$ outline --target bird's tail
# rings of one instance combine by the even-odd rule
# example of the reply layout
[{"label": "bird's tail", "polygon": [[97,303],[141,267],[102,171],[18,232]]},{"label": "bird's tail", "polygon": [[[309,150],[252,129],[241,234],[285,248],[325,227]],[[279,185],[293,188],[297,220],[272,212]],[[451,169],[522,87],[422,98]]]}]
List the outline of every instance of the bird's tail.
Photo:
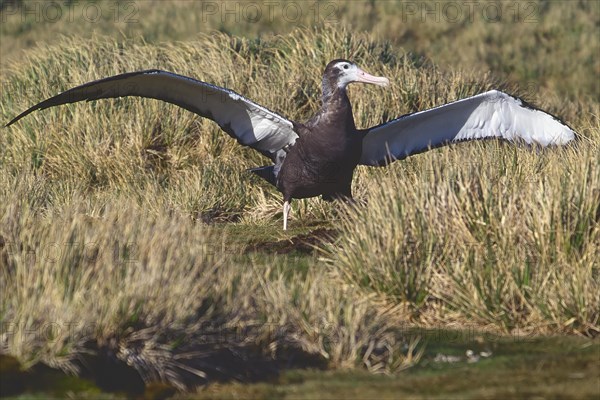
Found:
[{"label": "bird's tail", "polygon": [[269,166],[265,166],[254,168],[249,169],[247,170],[253,173],[264,179],[271,184],[276,187],[277,185],[277,181],[275,171],[275,165],[271,165]]}]

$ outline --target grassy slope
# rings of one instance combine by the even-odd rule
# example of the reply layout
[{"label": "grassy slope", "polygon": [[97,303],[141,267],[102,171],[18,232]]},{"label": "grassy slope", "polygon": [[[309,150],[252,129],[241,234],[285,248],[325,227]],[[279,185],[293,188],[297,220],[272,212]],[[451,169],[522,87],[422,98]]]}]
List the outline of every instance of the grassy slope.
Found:
[{"label": "grassy slope", "polygon": [[[600,71],[600,62],[596,54],[600,42],[597,33],[600,5],[594,1],[581,1],[575,5],[568,1],[535,1],[470,5],[449,1],[428,2],[368,1],[304,3],[283,0],[269,12],[268,4],[257,2],[261,15],[257,19],[252,7],[245,7],[238,2],[213,2],[217,7],[196,1],[169,1],[151,0],[115,3],[108,1],[99,1],[100,17],[91,22],[85,11],[85,2],[62,8],[63,18],[54,18],[50,8],[44,12],[43,3],[25,0],[24,7],[6,10],[0,32],[3,39],[0,44],[0,52],[3,56],[0,65],[5,66],[8,59],[22,56],[21,51],[44,41],[52,42],[60,35],[87,37],[95,33],[122,39],[143,36],[149,43],[194,39],[199,32],[220,31],[249,37],[283,34],[301,26],[325,25],[337,29],[342,26],[350,26],[355,31],[368,31],[374,36],[410,50],[417,58],[423,56],[454,68],[493,71],[495,75],[520,84],[532,93],[545,89],[573,99],[586,95],[599,100],[600,86],[596,78]],[[36,2],[40,8],[35,12]]]},{"label": "grassy slope", "polygon": [[[248,340],[256,346],[251,350],[234,340],[226,346],[283,359],[297,351],[323,356],[332,368],[370,364],[371,369],[393,371],[412,364],[402,329],[405,325],[466,327],[506,333],[516,329],[536,333],[598,333],[598,275],[600,168],[597,157],[600,140],[597,76],[598,58],[594,57],[596,9],[585,4],[568,13],[562,4],[543,9],[537,24],[440,23],[409,18],[403,25],[399,8],[375,9],[376,18],[364,18],[353,5],[340,5],[340,23],[316,32],[301,30],[275,38],[267,32],[284,32],[295,24],[200,24],[183,4],[169,6],[170,18],[161,18],[160,5],[140,2],[140,23],[123,27],[127,35],[145,34],[147,41],[110,39],[99,36],[86,40],[92,30],[107,34],[115,25],[109,20],[94,25],[30,23],[23,27],[12,16],[2,27],[2,67],[8,54],[16,61],[2,73],[1,119],[7,120],[32,102],[82,82],[112,74],[144,68],[164,68],[233,88],[288,117],[303,120],[318,107],[320,71],[329,59],[349,56],[372,72],[392,77],[394,90],[352,87],[357,125],[364,126],[496,87],[504,88],[561,117],[584,136],[579,147],[538,152],[491,143],[462,145],[430,152],[383,169],[359,169],[354,192],[370,205],[347,216],[319,200],[295,202],[291,232],[281,233],[279,195],[242,170],[265,162],[261,157],[241,148],[212,125],[174,107],[149,100],[128,99],[70,106],[32,115],[1,136],[0,234],[2,238],[2,304],[3,348],[29,366],[41,361],[66,370],[77,369],[76,357],[93,344],[127,362],[135,351],[137,368],[149,381],[164,380],[179,386],[182,382],[176,359],[204,340],[195,327],[209,320],[220,333],[259,323]],[[75,321],[84,322],[78,334],[45,341],[45,335],[24,336],[34,325]],[[151,41],[186,38],[198,30],[215,28],[264,37],[257,41],[216,34],[195,36],[193,41],[156,45]],[[17,49],[51,38],[50,31],[85,37],[53,41],[54,48],[21,54]],[[324,246],[326,253],[308,251],[315,235],[338,225],[335,244]],[[598,364],[579,362],[575,352],[573,358],[587,379],[597,373]],[[189,280],[190,274],[204,275],[217,266],[220,272],[209,276],[210,284]],[[343,27],[349,22],[372,31],[368,34],[352,34]],[[404,43],[412,54],[376,39],[375,35]],[[363,359],[371,341],[388,350]],[[414,54],[428,54],[446,67],[435,67]],[[276,389],[260,386],[257,393],[294,390],[293,386]],[[577,35],[567,34],[565,20],[578,26]],[[464,69],[466,65],[482,69],[493,68],[493,74]],[[337,375],[343,389],[351,375]],[[489,28],[483,48],[477,38]],[[187,349],[173,335],[186,337]],[[211,227],[199,221],[223,222]],[[555,372],[540,375],[542,382]]]}]

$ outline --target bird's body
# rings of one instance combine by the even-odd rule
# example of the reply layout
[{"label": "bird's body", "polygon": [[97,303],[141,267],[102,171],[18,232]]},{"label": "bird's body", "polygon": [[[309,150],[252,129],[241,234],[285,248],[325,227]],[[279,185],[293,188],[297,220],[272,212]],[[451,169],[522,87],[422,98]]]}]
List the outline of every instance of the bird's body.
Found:
[{"label": "bird's body", "polygon": [[78,101],[133,96],[152,98],[172,103],[216,122],[226,132],[241,144],[252,147],[273,161],[273,165],[250,170],[277,187],[283,194],[284,229],[286,229],[291,200],[319,196],[326,200],[352,199],[352,176],[357,165],[381,166],[433,148],[461,141],[494,138],[545,146],[566,144],[575,138],[574,131],[558,119],[508,94],[494,90],[427,110],[409,114],[377,126],[362,130],[356,128],[351,106],[346,90],[348,84],[357,82],[388,86],[389,79],[370,75],[350,61],[339,59],[328,63],[323,76],[321,109],[305,124],[291,121],[261,106],[231,90],[165,71],[151,70],[127,73],[87,83],[61,93],[30,108],[13,119],[7,126],[36,110]]},{"label": "bird's body", "polygon": [[345,91],[339,91],[324,103],[322,109],[305,124],[296,126],[299,137],[287,154],[278,174],[277,187],[283,194],[285,200],[322,196],[326,200],[331,200],[335,198],[351,198],[351,183],[354,170],[359,162],[362,151],[362,134],[358,132],[355,126],[350,103]]}]

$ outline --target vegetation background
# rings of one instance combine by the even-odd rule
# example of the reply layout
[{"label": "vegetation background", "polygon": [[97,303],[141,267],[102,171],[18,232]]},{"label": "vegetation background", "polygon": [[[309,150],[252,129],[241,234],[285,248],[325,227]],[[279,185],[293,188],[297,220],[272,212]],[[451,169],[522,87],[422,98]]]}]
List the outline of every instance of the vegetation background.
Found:
[{"label": "vegetation background", "polygon": [[[372,73],[390,77],[392,88],[351,87],[356,122],[360,128],[497,87],[514,94],[561,118],[579,133],[579,142],[566,148],[534,149],[494,142],[472,143],[437,149],[382,168],[358,168],[353,192],[367,204],[353,209],[315,199],[294,202],[290,232],[281,231],[281,195],[244,169],[265,164],[263,157],[238,145],[211,122],[170,105],[144,99],[119,99],[72,105],[35,113],[0,133],[0,311],[3,375],[35,392],[7,362],[32,372],[41,364],[96,381],[97,387],[112,391],[110,370],[135,371],[122,390],[137,391],[164,384],[197,396],[226,397],[252,390],[255,398],[327,392],[336,397],[407,393],[426,396],[587,395],[597,394],[600,303],[600,118],[600,7],[597,1],[548,1],[500,2],[403,1],[281,2],[152,1],[86,2],[8,1],[0,2],[0,114],[5,122],[33,104],[75,85],[117,73],[152,68],[165,69],[231,88],[291,119],[305,120],[319,107],[320,75],[329,59],[348,57]],[[281,378],[278,385],[213,386],[194,393],[196,385],[217,380],[263,380],[293,367],[317,367],[337,371]],[[479,361],[479,369],[467,369],[463,345],[497,352],[495,359]],[[437,351],[463,353],[460,369],[447,370],[433,361]],[[469,339],[429,340],[427,333],[441,328],[474,333]],[[392,374],[384,378],[360,373],[361,369]],[[531,362],[549,366],[542,372],[530,372]],[[506,345],[507,338],[524,336],[530,340]],[[474,391],[465,373],[483,389]],[[530,377],[526,388],[515,375]],[[93,394],[96,386],[79,388]]]}]

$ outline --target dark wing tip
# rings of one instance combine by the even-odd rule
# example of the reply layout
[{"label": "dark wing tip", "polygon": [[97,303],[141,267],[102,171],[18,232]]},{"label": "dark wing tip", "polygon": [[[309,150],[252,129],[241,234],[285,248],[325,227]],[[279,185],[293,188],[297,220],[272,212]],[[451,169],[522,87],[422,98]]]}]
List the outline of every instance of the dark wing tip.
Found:
[{"label": "dark wing tip", "polygon": [[53,97],[45,100],[29,108],[11,120],[5,127],[7,127],[13,124],[22,118],[33,112],[33,111],[46,109],[55,105],[55,100],[60,96],[69,91],[67,91]]},{"label": "dark wing tip", "polygon": [[4,126],[8,127],[34,111],[49,108],[56,105],[71,103],[78,101],[85,100],[90,101],[98,99],[94,96],[84,97],[80,99],[63,99],[63,97],[82,89],[88,88],[98,84],[127,78],[138,75],[149,74],[156,74],[165,73],[165,71],[154,69],[126,73],[86,83],[65,91],[43,101],[31,107],[17,116]]},{"label": "dark wing tip", "polygon": [[10,126],[22,118],[39,108],[39,104],[28,109],[20,114],[14,118],[9,122],[5,125],[5,128]]}]

